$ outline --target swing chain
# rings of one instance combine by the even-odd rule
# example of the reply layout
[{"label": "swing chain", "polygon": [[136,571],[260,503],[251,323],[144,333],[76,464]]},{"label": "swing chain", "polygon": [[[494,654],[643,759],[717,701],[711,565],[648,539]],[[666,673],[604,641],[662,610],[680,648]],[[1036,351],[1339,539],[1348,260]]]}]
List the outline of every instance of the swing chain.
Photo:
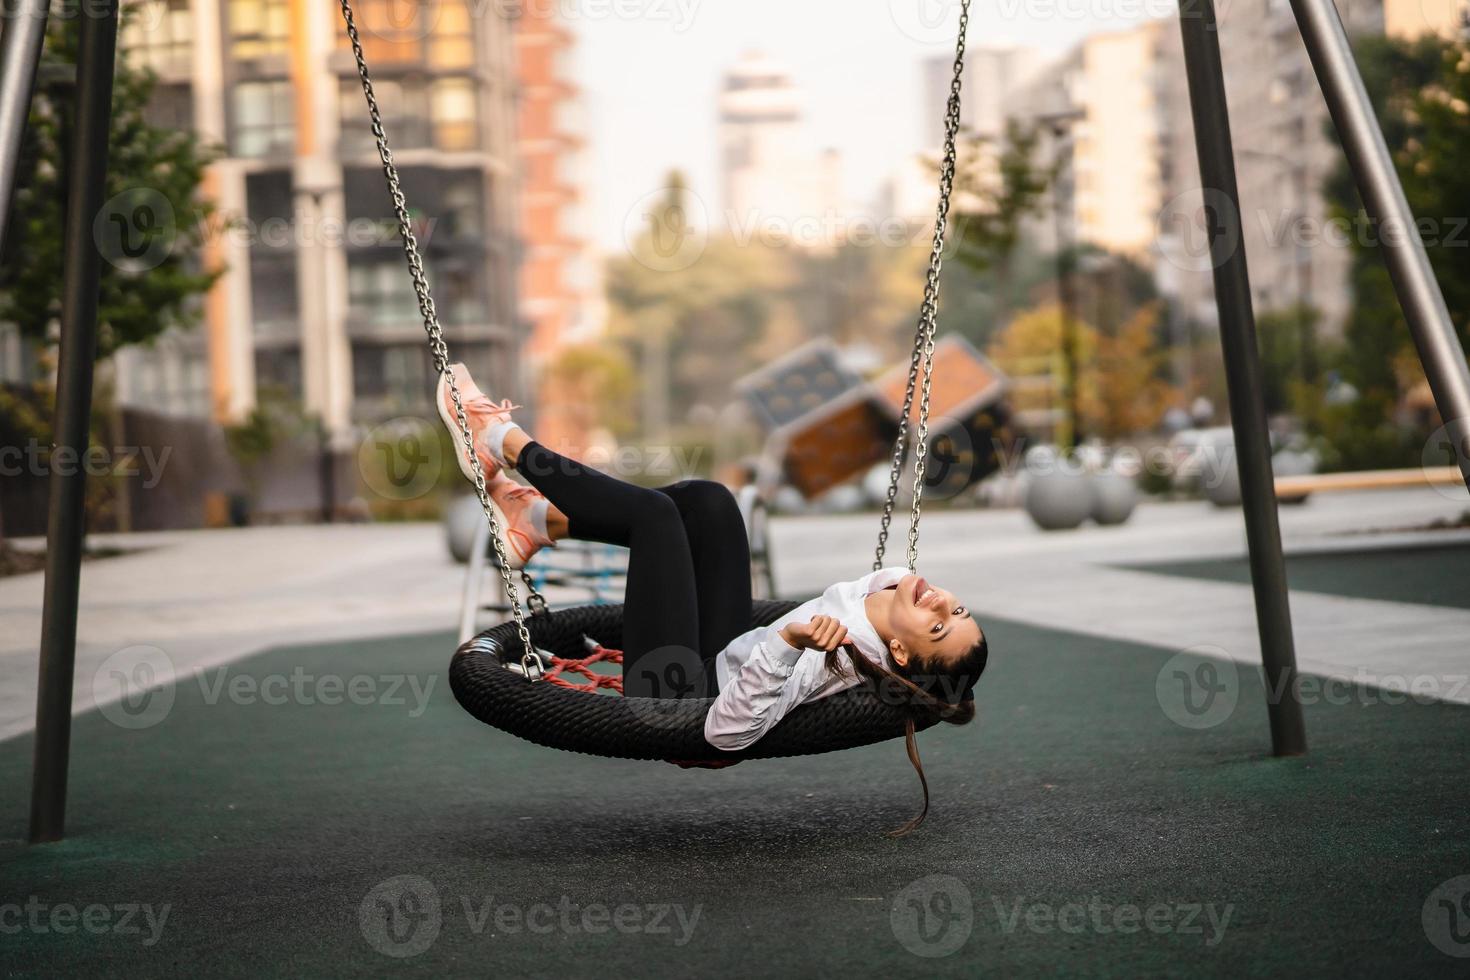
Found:
[{"label": "swing chain", "polygon": [[914,571],[918,555],[918,536],[928,449],[928,430],[940,277],[947,222],[957,165],[957,140],[961,117],[961,91],[969,16],[970,0],[961,0],[957,42],[945,119],[945,134],[935,226],[921,307],[915,332],[898,432],[890,464],[890,475],[880,522],[880,528],[873,567],[875,571],[882,568],[908,440],[909,421],[917,388],[920,398],[916,438],[912,502],[908,532],[907,565],[910,572]]},{"label": "swing chain", "polygon": [[[462,397],[450,366],[449,353],[442,331],[398,173],[386,135],[350,0],[340,0],[340,6],[370,118],[371,126],[396,216],[399,231],[436,370],[446,381],[453,403],[463,450],[470,464],[476,495],[487,520],[504,591],[510,606],[523,652],[520,663],[528,680],[540,680],[544,673],[540,659],[536,656],[500,532],[500,526],[489,498],[486,478],[477,456]],[[535,611],[537,598],[542,611],[546,601],[531,586],[530,578],[522,572]]]}]

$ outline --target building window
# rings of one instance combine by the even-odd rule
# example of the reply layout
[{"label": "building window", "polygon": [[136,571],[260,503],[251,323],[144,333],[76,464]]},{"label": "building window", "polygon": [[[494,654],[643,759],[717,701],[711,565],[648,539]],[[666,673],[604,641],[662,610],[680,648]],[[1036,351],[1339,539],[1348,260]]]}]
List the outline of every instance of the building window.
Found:
[{"label": "building window", "polygon": [[[479,116],[476,84],[469,78],[455,76],[437,79],[427,85],[421,80],[405,81],[383,80],[373,84],[384,126],[394,147],[401,149],[434,148],[449,151],[473,150],[479,146]],[[347,156],[371,154],[375,146],[370,119],[360,87],[355,78],[342,81],[339,89],[342,153]]]},{"label": "building window", "polygon": [[376,402],[379,410],[390,410],[420,403],[426,391],[431,388],[430,367],[425,351],[418,343],[402,346],[354,345],[352,355],[355,397],[362,400]]},{"label": "building window", "polygon": [[400,261],[350,263],[348,276],[350,317],[358,322],[379,327],[387,327],[417,323],[420,318],[411,278]]},{"label": "building window", "polygon": [[474,44],[473,25],[468,7],[462,0],[442,0],[438,4],[438,16],[429,39],[429,62],[439,68],[467,68],[474,64]]},{"label": "building window", "polygon": [[293,349],[256,349],[255,356],[256,387],[259,395],[277,395],[298,403],[301,399],[303,392],[301,365],[299,352]]},{"label": "building window", "polygon": [[275,55],[285,55],[289,51],[290,17],[289,0],[230,0],[228,8],[228,21],[231,56],[237,60],[253,60]]},{"label": "building window", "polygon": [[478,117],[475,85],[468,78],[450,78],[437,80],[432,87],[430,95],[430,111],[433,127],[435,147],[442,150],[469,150],[478,147]]},{"label": "building window", "polygon": [[[381,66],[426,63],[437,69],[465,68],[474,64],[474,27],[468,4],[463,0],[441,0],[419,3],[408,0],[358,0],[356,17],[364,54],[369,63]],[[344,36],[341,43],[345,46],[349,43]]]},{"label": "building window", "polygon": [[294,142],[294,93],[289,80],[242,82],[234,87],[232,95],[233,120],[232,145],[234,155],[242,157],[262,157],[291,154]]},{"label": "building window", "polygon": [[147,68],[164,77],[176,77],[190,74],[192,67],[193,33],[188,0],[139,0],[125,8],[121,29],[120,44],[132,64]]}]

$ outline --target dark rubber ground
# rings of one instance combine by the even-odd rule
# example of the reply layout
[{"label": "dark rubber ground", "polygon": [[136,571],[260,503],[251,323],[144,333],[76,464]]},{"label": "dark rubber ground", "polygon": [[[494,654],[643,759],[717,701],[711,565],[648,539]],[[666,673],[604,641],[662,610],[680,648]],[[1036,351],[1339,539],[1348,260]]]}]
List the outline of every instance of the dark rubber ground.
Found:
[{"label": "dark rubber ground", "polygon": [[[1294,555],[1286,558],[1290,588],[1335,595],[1470,609],[1470,588],[1465,584],[1470,576],[1470,545],[1457,544],[1426,547],[1407,547],[1359,552]],[[1206,580],[1250,584],[1250,572],[1245,558],[1228,560],[1198,561],[1129,566],[1141,570]]]},{"label": "dark rubber ground", "polygon": [[[1271,760],[1261,690],[1250,673],[1233,714],[1218,727],[1191,731],[1165,716],[1155,686],[1169,652],[997,622],[989,624],[994,652],[975,726],[921,738],[936,802],[927,826],[903,841],[882,836],[917,807],[917,787],[899,742],[801,760],[747,763],[720,773],[580,757],[534,748],[476,724],[452,702],[442,671],[453,645],[446,635],[272,651],[230,668],[224,680],[291,675],[375,678],[406,674],[433,694],[419,718],[407,684],[396,692],[407,704],[233,704],[227,690],[209,704],[219,674],[179,683],[172,712],[153,728],[125,731],[94,712],[75,723],[69,840],[37,848],[23,845],[31,739],[0,743],[0,976],[366,976],[397,970],[471,976],[1391,976],[1464,975],[1469,963],[1433,946],[1420,915],[1437,885],[1470,871],[1465,764],[1470,755],[1470,713],[1455,705],[1381,702],[1371,695],[1306,709],[1313,754],[1300,760]],[[1432,902],[1429,929],[1447,943],[1459,921]],[[57,934],[51,923],[71,925],[92,906],[94,931]],[[418,876],[408,896],[375,886],[400,875]],[[139,934],[116,931],[125,906],[141,906],[128,922]],[[155,944],[142,905],[157,919],[168,906]]]}]

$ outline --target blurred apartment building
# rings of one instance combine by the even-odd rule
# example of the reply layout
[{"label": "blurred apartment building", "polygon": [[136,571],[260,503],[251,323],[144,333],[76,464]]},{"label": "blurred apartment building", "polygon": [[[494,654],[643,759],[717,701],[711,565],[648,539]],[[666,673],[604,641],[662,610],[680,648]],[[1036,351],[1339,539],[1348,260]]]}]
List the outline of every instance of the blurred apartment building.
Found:
[{"label": "blurred apartment building", "polygon": [[515,49],[519,88],[517,152],[520,166],[521,262],[519,273],[520,312],[526,327],[524,390],[535,389],[536,425],[540,439],[566,453],[585,451],[598,425],[595,404],[580,387],[582,380],[555,370],[560,352],[599,339],[605,331],[607,312],[599,259],[590,235],[591,208],[585,134],[589,131],[582,94],[574,79],[575,35],[556,19],[553,4],[526,4],[515,24]]},{"label": "blurred apartment building", "polygon": [[[1344,158],[1331,129],[1327,108],[1287,0],[1238,0],[1220,26],[1223,61],[1254,303],[1258,313],[1304,305],[1320,311],[1319,331],[1328,336],[1339,336],[1353,300],[1348,282],[1353,250],[1342,234],[1331,229],[1323,185]],[[1158,247],[1161,282],[1174,296],[1182,313],[1194,322],[1214,325],[1216,314],[1199,213],[1199,180],[1187,100],[1180,97],[1170,115],[1170,139],[1164,151],[1172,160],[1165,189],[1166,204]],[[1381,34],[1411,39],[1430,32],[1451,38],[1463,31],[1465,0],[1336,0],[1336,6],[1350,37]],[[1171,23],[1161,61],[1180,80],[1183,70],[1177,26]]]},{"label": "blurred apartment building", "polygon": [[[1212,327],[1217,321],[1178,22],[1166,18],[1128,31],[1087,39],[1066,58],[1077,68],[1065,90],[1082,114],[1072,134],[1073,165],[1078,176],[1074,206],[1078,239],[1149,260],[1161,289],[1185,320]],[[1320,311],[1319,329],[1327,336],[1339,334],[1349,309],[1351,247],[1328,232],[1329,212],[1322,185],[1343,158],[1330,130],[1328,113],[1287,0],[1237,0],[1220,22],[1221,47],[1254,305],[1259,313],[1307,305]],[[1447,0],[1337,0],[1337,8],[1351,37],[1384,32],[1411,38],[1430,31],[1452,36],[1459,28],[1463,6]],[[1101,45],[1137,61],[1131,69],[1123,59],[1090,57]]]},{"label": "blurred apartment building", "polygon": [[759,52],[747,52],[725,73],[718,101],[718,140],[720,151],[721,215],[709,217],[743,242],[772,233],[801,245],[824,247],[836,239],[846,218],[841,159],[835,150],[816,151],[803,124],[802,96],[786,68]]},{"label": "blurred apartment building", "polygon": [[[1060,233],[1073,242],[1118,252],[1153,268],[1161,291],[1174,299],[1178,315],[1206,326],[1216,321],[1178,21],[1168,18],[1085,38],[1060,57],[1045,62],[1031,49],[1010,47],[973,50],[966,59],[964,125],[977,134],[998,139],[1008,118],[1037,129],[1039,162],[1060,168],[1053,193],[1066,218]],[[1323,332],[1339,332],[1351,298],[1347,285],[1351,251],[1322,234],[1328,214],[1321,187],[1342,156],[1328,129],[1328,113],[1286,0],[1236,0],[1221,21],[1221,43],[1254,297],[1258,311],[1280,310],[1302,303],[1321,310]],[[1349,34],[1382,33],[1410,37],[1433,31],[1450,37],[1464,29],[1466,0],[1337,0]],[[917,162],[891,181],[889,212],[915,220],[932,220],[934,192],[931,169]],[[952,60],[937,56],[923,68],[928,143],[937,152]],[[1059,230],[1050,212],[1029,223],[1028,235],[1041,250],[1055,250]]]},{"label": "blurred apartment building", "polygon": [[[209,169],[205,190],[235,227],[210,235],[207,260],[228,268],[204,302],[203,329],[162,338],[154,348],[123,350],[116,359],[121,403],[234,421],[272,391],[300,402],[336,433],[404,413],[422,414],[434,373],[338,5],[297,0],[141,0],[123,28],[121,57],[156,70],[161,80],[152,110],[163,124],[195,130],[223,154]],[[515,96],[512,26],[499,5],[447,0],[414,5],[388,0],[355,0],[355,15],[450,351],[500,390],[509,390],[517,346]]]}]

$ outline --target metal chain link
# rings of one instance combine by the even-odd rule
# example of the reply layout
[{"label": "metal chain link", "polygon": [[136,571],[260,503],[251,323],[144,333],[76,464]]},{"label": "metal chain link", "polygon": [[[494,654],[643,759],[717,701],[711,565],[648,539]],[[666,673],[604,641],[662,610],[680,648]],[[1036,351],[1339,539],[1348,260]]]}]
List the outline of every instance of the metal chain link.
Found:
[{"label": "metal chain link", "polygon": [[[449,353],[439,321],[399,177],[386,136],[350,0],[340,0],[340,6],[370,116],[371,126],[396,216],[404,250],[436,370],[445,379],[451,395],[464,452],[469,461],[476,493],[488,523],[498,569],[523,649],[521,664],[528,680],[538,681],[543,674],[540,660],[536,656],[500,532],[499,524],[489,497],[485,475],[478,460],[462,397],[450,367]],[[530,586],[529,577],[524,577],[531,595],[540,598]]]},{"label": "metal chain link", "polygon": [[915,332],[898,432],[891,461],[890,476],[882,512],[873,570],[882,569],[908,439],[909,421],[916,389],[921,393],[917,429],[913,494],[908,535],[907,566],[912,573],[917,563],[918,538],[928,447],[928,427],[940,277],[946,229],[957,164],[957,138],[960,125],[961,89],[969,16],[970,0],[961,0],[955,59],[946,110],[944,152],[941,166],[936,220],[922,303]]}]

